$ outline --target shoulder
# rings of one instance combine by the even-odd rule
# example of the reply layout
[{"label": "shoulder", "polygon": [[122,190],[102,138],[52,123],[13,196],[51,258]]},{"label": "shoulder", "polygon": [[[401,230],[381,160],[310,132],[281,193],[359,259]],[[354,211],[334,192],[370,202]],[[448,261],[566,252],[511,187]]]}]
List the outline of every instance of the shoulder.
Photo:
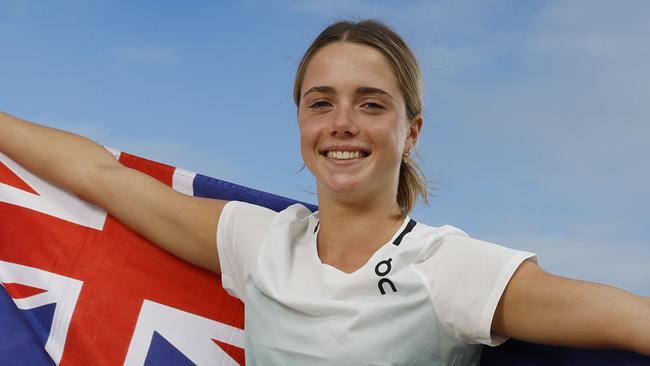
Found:
[{"label": "shoulder", "polygon": [[268,221],[269,229],[269,235],[276,237],[285,237],[298,238],[312,232],[318,224],[318,212],[313,212],[308,208],[301,204],[294,204],[287,207],[283,210],[279,212],[273,212],[273,217]]},{"label": "shoulder", "polygon": [[497,268],[502,265],[508,265],[512,263],[519,263],[524,259],[530,258],[536,262],[536,256],[532,253],[511,248],[490,242],[472,238],[463,231],[453,226],[449,225],[438,227],[431,227],[423,225],[418,235],[422,238],[423,243],[419,252],[415,259],[415,266],[422,265],[426,267],[434,267],[438,269],[458,270],[473,271],[483,268],[492,267]]},{"label": "shoulder", "polygon": [[513,274],[522,262],[527,259],[537,260],[534,254],[509,248],[493,243],[472,238],[459,229],[452,226],[444,226],[437,228],[427,228],[424,224],[419,234],[427,239],[416,259],[413,268],[427,289],[438,318],[448,332],[458,339],[468,343],[481,343],[493,345],[503,342],[505,338],[494,336],[491,332],[491,322],[500,297]]},{"label": "shoulder", "polygon": [[228,201],[224,206],[219,219],[219,226],[226,226],[230,227],[231,225],[240,226],[249,226],[268,225],[274,220],[277,215],[276,212],[265,207],[241,201]]},{"label": "shoulder", "polygon": [[269,208],[262,206],[242,201],[228,201],[224,207],[222,215],[228,216],[232,216],[236,218],[246,218],[249,220],[262,219],[265,221],[301,221],[313,214],[308,208],[301,204],[294,204],[285,208],[284,210],[277,212]]},{"label": "shoulder", "polygon": [[412,232],[405,238],[415,243],[410,244],[411,247],[417,249],[417,254],[415,257],[415,263],[424,261],[436,254],[441,244],[457,238],[469,238],[465,232],[458,228],[450,225],[437,226],[432,226],[418,222],[413,228]]},{"label": "shoulder", "polygon": [[435,226],[428,225],[420,222],[416,222],[418,223],[413,227],[412,234],[414,238],[427,238],[435,240],[439,240],[445,238],[449,236],[460,236],[467,237],[468,235],[462,230],[456,227],[451,225]]},{"label": "shoulder", "polygon": [[225,206],[222,212],[218,225],[218,231],[225,241],[229,236],[238,237],[250,237],[254,235],[258,242],[262,239],[259,235],[267,236],[271,234],[277,237],[279,235],[282,237],[288,236],[293,237],[306,233],[309,228],[317,225],[317,219],[318,213],[312,213],[308,208],[301,204],[294,204],[278,212],[262,206],[240,201],[229,201]]},{"label": "shoulder", "polygon": [[277,219],[280,221],[298,221],[296,222],[306,221],[317,217],[317,213],[313,213],[312,211],[302,204],[296,203],[286,208],[278,213]]}]

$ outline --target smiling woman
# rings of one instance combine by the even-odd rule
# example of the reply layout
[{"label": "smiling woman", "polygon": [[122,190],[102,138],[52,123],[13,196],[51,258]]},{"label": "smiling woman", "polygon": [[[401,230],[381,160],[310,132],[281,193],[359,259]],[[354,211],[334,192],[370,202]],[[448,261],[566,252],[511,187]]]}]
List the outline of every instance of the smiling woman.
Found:
[{"label": "smiling woman", "polygon": [[79,136],[26,122],[4,114],[0,115],[0,150],[30,170],[96,204],[156,244],[190,262],[221,274],[223,287],[246,304],[246,362],[250,365],[478,365],[482,344],[495,346],[512,337],[535,342],[584,347],[621,347],[650,355],[650,300],[611,287],[553,276],[540,269],[533,254],[470,238],[463,231],[450,226],[432,227],[409,218],[418,195],[426,199],[427,191],[424,178],[410,156],[417,143],[423,125],[421,76],[414,57],[399,36],[378,21],[337,22],[321,32],[304,56],[296,76],[294,95],[298,111],[302,158],[316,179],[320,211],[312,212],[298,204],[278,213],[250,204],[184,196],[141,173],[122,166],[100,146]]},{"label": "smiling woman", "polygon": [[[366,199],[394,203],[398,186],[398,174],[404,152],[413,148],[418,137],[421,120],[408,121],[398,84],[390,67],[379,52],[369,47],[352,43],[341,42],[326,46],[313,57],[306,71],[303,83],[306,90],[299,105],[298,115],[301,134],[301,147],[303,159],[316,178],[320,204],[330,205],[324,200],[329,200],[333,194],[354,194],[359,195],[350,202],[366,205]],[[339,159],[354,153],[360,156],[356,159]],[[401,214],[395,205],[392,209],[394,214]]]},{"label": "smiling woman", "polygon": [[[400,166],[397,199],[401,217],[405,217],[414,207],[419,195],[427,203],[428,193],[426,179],[410,154],[416,143],[422,123],[422,77],[415,57],[400,37],[382,24],[374,21],[365,21],[351,28],[350,23],[343,22],[332,25],[322,32],[305,53],[298,68],[294,83],[294,100],[301,113],[301,102],[309,94],[314,92],[332,95],[338,92],[330,86],[316,86],[305,88],[305,78],[309,80],[308,69],[325,72],[323,68],[308,65],[329,60],[331,64],[323,66],[335,68],[329,71],[335,77],[352,82],[355,77],[368,84],[360,83],[355,92],[357,98],[366,97],[366,103],[361,105],[367,113],[384,114],[388,112],[397,113],[397,117],[406,120],[394,128],[411,127],[411,140],[402,152],[403,162]],[[360,65],[362,70],[352,70],[354,63],[349,63],[350,59],[358,59],[360,55],[367,58],[369,69]],[[347,50],[347,61],[342,58],[346,56],[344,50],[332,50],[320,52],[322,48],[330,48],[341,42],[346,46],[355,48]],[[309,107],[324,108],[332,105],[324,99]],[[369,84],[383,83],[393,94]],[[318,60],[312,60],[317,53],[321,54]],[[338,51],[344,53],[340,55],[328,55]],[[338,65],[333,64],[338,61]],[[373,76],[371,70],[375,72]]]}]

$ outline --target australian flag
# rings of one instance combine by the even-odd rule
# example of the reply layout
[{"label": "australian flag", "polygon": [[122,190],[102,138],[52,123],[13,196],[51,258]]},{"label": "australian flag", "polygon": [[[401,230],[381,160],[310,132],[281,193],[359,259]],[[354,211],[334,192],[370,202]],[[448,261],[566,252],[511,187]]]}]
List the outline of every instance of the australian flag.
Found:
[{"label": "australian flag", "polygon": [[[224,292],[218,276],[183,262],[161,250],[121,224],[100,208],[89,204],[33,175],[0,153],[0,318],[0,365],[195,365],[244,365],[243,336],[243,303]],[[280,210],[294,201],[116,151],[110,150],[122,164],[147,173],[184,194],[233,200],[244,200]]]}]

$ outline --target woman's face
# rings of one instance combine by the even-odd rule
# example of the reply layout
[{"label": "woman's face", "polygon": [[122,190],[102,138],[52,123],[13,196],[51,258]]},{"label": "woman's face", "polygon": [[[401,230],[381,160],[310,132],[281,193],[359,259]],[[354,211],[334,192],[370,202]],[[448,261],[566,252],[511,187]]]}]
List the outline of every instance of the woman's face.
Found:
[{"label": "woman's face", "polygon": [[310,61],[305,72],[301,88],[301,96],[298,114],[301,139],[301,152],[305,163],[316,178],[319,194],[333,194],[340,197],[355,197],[354,194],[371,197],[383,194],[394,199],[396,195],[401,159],[404,151],[409,151],[415,144],[422,122],[418,115],[413,124],[407,119],[404,101],[393,68],[380,52],[368,46],[347,42],[335,42],[319,50]]}]

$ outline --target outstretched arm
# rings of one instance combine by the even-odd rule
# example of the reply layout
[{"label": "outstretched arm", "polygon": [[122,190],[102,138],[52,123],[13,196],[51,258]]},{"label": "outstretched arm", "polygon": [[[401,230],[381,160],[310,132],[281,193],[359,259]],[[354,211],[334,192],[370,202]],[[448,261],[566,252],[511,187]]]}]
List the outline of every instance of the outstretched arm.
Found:
[{"label": "outstretched arm", "polygon": [[189,262],[217,273],[220,271],[216,242],[216,226],[225,201],[187,196],[176,191],[143,173],[123,166],[102,146],[82,136],[28,122],[0,112],[0,151],[33,173],[75,194],[85,200],[101,207],[129,227],[164,249]]},{"label": "outstretched arm", "polygon": [[492,330],[496,333],[535,343],[588,348],[622,348],[650,355],[650,298],[641,297],[610,286],[560,277],[545,272],[535,263],[526,260],[519,268],[508,285],[499,303],[492,324]]}]

